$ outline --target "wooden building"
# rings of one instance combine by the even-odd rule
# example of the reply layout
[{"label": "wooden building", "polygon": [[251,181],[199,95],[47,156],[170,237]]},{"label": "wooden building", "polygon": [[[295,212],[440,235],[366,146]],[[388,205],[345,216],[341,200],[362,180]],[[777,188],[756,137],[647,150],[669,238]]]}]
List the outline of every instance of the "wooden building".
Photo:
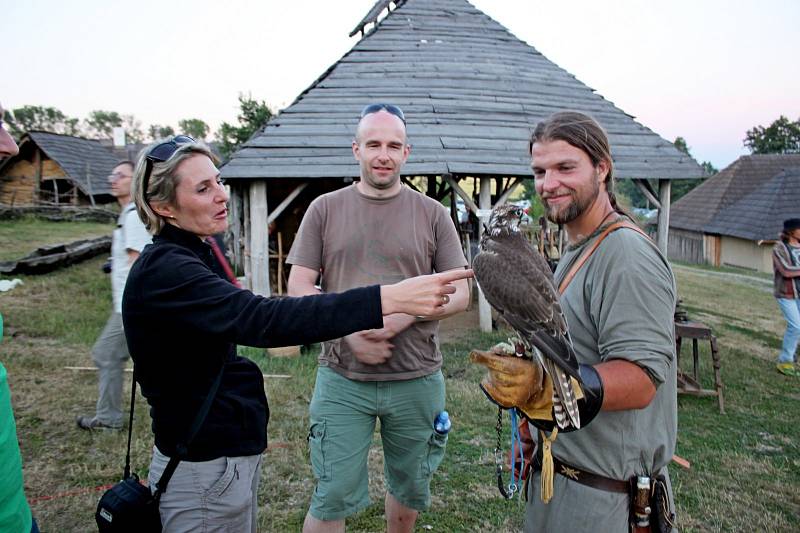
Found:
[{"label": "wooden building", "polygon": [[[527,144],[533,125],[558,110],[578,110],[591,114],[609,131],[617,178],[634,179],[667,219],[671,179],[697,179],[704,174],[697,163],[552,62],[465,0],[379,0],[350,34],[362,33],[356,45],[233,155],[221,172],[231,188],[232,248],[254,291],[270,295],[267,224],[275,219],[286,250],[308,203],[319,194],[344,186],[360,176],[350,149],[360,111],[367,103],[388,102],[400,106],[406,114],[411,155],[403,170],[404,181],[422,183],[423,192],[440,200],[448,197],[454,213],[456,194],[477,216],[486,216],[492,206],[505,201],[523,180],[532,178]],[[475,196],[466,192],[464,185],[475,180]],[[658,237],[666,243],[666,233]]]},{"label": "wooden building", "polygon": [[19,155],[0,161],[0,204],[13,205],[35,205],[39,204],[68,205],[91,205],[113,202],[107,177],[118,161],[117,157],[97,140],[39,131],[30,131],[22,135],[19,144]]},{"label": "wooden building", "polygon": [[800,154],[755,154],[743,156],[693,190],[673,205],[670,226],[669,257],[674,260],[717,266],[729,265],[766,272],[772,272],[771,249],[780,232],[784,218],[800,217]]}]

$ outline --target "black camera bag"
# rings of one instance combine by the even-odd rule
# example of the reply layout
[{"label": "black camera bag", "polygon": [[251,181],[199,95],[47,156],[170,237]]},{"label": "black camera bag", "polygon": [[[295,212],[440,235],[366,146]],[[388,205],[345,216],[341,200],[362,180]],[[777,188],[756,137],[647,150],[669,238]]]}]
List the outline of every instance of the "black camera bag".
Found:
[{"label": "black camera bag", "polygon": [[105,492],[98,503],[95,518],[100,533],[161,533],[162,527],[159,511],[159,501],[182,457],[186,455],[189,445],[196,435],[205,420],[222,379],[224,362],[194,421],[188,438],[183,445],[177,447],[180,451],[176,456],[171,457],[156,486],[156,492],[151,494],[150,488],[142,484],[136,474],[130,472],[130,451],[136,388],[136,380],[135,369],[132,385],[127,451],[123,479]]},{"label": "black camera bag", "polygon": [[152,495],[149,487],[141,484],[137,475],[133,474],[115,485],[104,493],[99,502],[95,516],[100,533],[122,532],[129,533],[139,532],[144,533],[153,533],[161,531],[161,523],[157,499]]}]

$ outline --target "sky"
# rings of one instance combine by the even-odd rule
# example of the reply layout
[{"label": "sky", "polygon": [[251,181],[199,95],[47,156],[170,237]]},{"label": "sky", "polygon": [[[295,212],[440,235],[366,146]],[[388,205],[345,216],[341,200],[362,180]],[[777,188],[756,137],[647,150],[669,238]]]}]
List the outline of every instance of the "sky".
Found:
[{"label": "sky", "polygon": [[[373,0],[191,0],[139,0],[135,2],[112,0],[0,0],[0,37],[4,46],[0,61],[0,101],[7,110],[26,105],[54,106],[70,116],[85,118],[89,111],[100,109],[135,115],[146,126],[153,123],[173,125],[183,118],[202,118],[215,130],[222,121],[235,122],[238,109],[237,95],[244,92],[276,109],[287,106],[358,41],[347,36],[373,4]],[[471,0],[474,5],[643,124],[670,141],[684,136],[695,158],[723,168],[748,151],[741,144],[747,130],[757,125],[767,125],[783,114],[794,120],[800,118],[800,69],[796,55],[800,47],[800,0],[593,0]]]}]

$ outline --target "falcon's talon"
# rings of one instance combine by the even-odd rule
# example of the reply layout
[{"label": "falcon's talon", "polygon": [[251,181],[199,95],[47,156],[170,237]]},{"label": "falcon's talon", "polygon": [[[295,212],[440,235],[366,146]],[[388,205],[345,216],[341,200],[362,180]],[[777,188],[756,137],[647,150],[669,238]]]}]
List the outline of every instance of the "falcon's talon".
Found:
[{"label": "falcon's talon", "polygon": [[500,355],[510,356],[515,354],[515,350],[513,345],[505,342],[500,342],[491,348],[490,351],[495,354]]}]

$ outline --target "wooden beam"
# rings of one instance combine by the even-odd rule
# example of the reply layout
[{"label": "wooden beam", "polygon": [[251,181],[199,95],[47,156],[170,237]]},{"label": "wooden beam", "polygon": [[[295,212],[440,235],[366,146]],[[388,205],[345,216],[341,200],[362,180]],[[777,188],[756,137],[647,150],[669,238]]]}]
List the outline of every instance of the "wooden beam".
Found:
[{"label": "wooden beam", "polygon": [[242,187],[237,184],[232,184],[228,186],[230,190],[229,211],[229,226],[227,231],[230,233],[232,260],[234,271],[243,272],[242,235],[242,210],[243,206],[242,195]]},{"label": "wooden beam", "polygon": [[444,179],[440,184],[438,190],[436,194],[436,200],[441,202],[446,196],[452,194],[452,189]]},{"label": "wooden beam", "polygon": [[444,174],[443,177],[453,190],[461,197],[464,202],[466,207],[476,216],[479,216],[479,208],[473,201],[467,193],[463,190],[452,176],[451,174]]},{"label": "wooden beam", "polygon": [[645,179],[634,179],[632,180],[644,195],[651,203],[656,209],[660,209],[661,205],[660,201],[656,197],[656,192],[652,188],[649,182]]},{"label": "wooden beam", "polygon": [[303,190],[308,186],[308,182],[304,182],[299,185],[276,207],[274,211],[269,214],[268,220],[267,224],[271,223],[279,217],[282,213]]},{"label": "wooden beam", "polygon": [[245,280],[245,288],[252,290],[251,280],[252,266],[251,256],[250,237],[251,233],[250,228],[250,205],[249,184],[245,183],[245,185],[242,189],[242,216],[243,240],[242,244],[243,264]]},{"label": "wooden beam", "polygon": [[658,180],[660,207],[658,213],[658,223],[657,244],[663,255],[667,258],[668,252],[669,224],[670,212],[671,184],[670,180],[662,179]]},{"label": "wooden beam", "polygon": [[[491,178],[484,177],[480,179],[480,188],[479,199],[481,211],[485,216],[480,218],[479,235],[483,234],[485,225],[488,223],[488,213],[491,209]],[[491,308],[482,291],[479,289],[479,318],[481,332],[492,332],[492,321]]]},{"label": "wooden beam", "polygon": [[269,278],[268,221],[267,185],[265,180],[251,182],[249,190],[250,206],[250,228],[251,272],[250,285],[253,292],[267,297],[271,296],[270,277]]},{"label": "wooden beam", "polygon": [[509,185],[506,189],[497,199],[495,203],[495,206],[501,205],[505,203],[510,196],[522,182],[522,178],[516,177]]},{"label": "wooden beam", "polygon": [[409,187],[415,191],[421,194],[425,194],[417,188],[411,181],[408,177],[401,177],[401,181]]}]

